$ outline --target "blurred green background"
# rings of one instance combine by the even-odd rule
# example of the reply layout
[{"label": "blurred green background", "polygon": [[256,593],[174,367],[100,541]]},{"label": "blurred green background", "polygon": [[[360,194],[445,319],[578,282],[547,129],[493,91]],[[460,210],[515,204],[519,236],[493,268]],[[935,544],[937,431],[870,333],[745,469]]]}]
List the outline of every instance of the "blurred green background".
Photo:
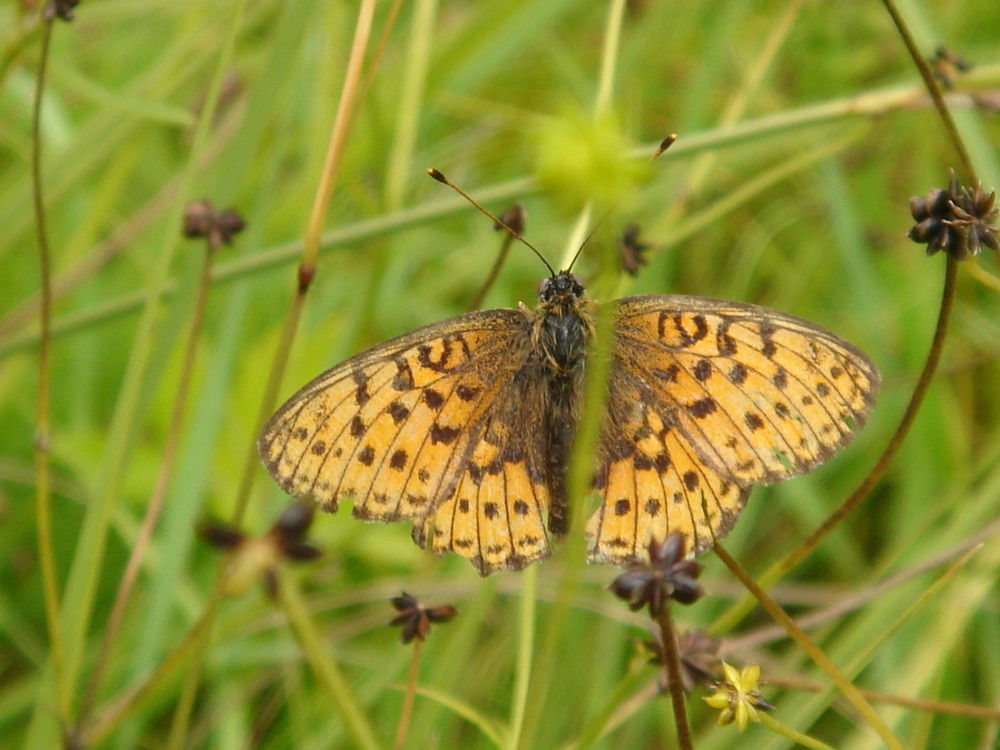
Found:
[{"label": "blurred green background", "polygon": [[[638,278],[598,282],[594,294],[683,293],[751,301],[805,317],[837,332],[869,353],[883,373],[883,391],[868,425],[845,453],[807,476],[754,492],[726,547],[756,574],[810,532],[863,479],[897,424],[927,353],[941,295],[944,262],[908,240],[908,198],[945,184],[956,159],[896,31],[881,3],[501,1],[490,3],[414,1],[388,26],[390,4],[378,3],[363,85],[328,217],[323,251],[280,392],[282,399],[324,368],[385,338],[465,310],[488,272],[502,239],[478,212],[423,173],[434,165],[497,213],[519,199],[527,210],[526,235],[555,265],[567,254],[575,220],[588,199],[605,219],[575,270],[589,278],[624,225],[637,221],[652,251]],[[204,611],[222,558],[195,537],[199,518],[231,516],[269,370],[295,288],[296,265],[336,111],[356,20],[356,3],[87,0],[72,23],[54,26],[41,129],[44,191],[55,282],[52,413],[54,548],[70,650],[77,637],[80,665],[72,702],[89,695],[97,713],[159,665]],[[979,270],[961,267],[955,313],[938,376],[899,458],[865,504],[773,592],[797,616],[826,613],[809,631],[861,687],[909,697],[997,707],[1000,700],[1000,543],[1000,323],[996,255],[986,251]],[[384,744],[394,736],[410,652],[384,624],[393,614],[385,599],[402,590],[461,610],[454,622],[435,629],[424,649],[420,683],[476,711],[477,723],[440,698],[418,696],[408,747],[493,747],[486,724],[505,732],[514,710],[523,572],[481,580],[465,560],[436,558],[411,544],[408,525],[363,525],[344,513],[317,518],[310,536],[327,554],[300,572],[314,619]],[[0,7],[0,252],[0,725],[0,747],[49,747],[57,736],[37,546],[32,448],[38,387],[38,257],[30,188],[31,106],[39,64],[40,34],[32,12],[9,2]],[[595,747],[669,747],[674,719],[635,643],[649,637],[644,620],[604,591],[615,569],[587,567],[554,639],[545,631],[567,562],[559,552],[537,570],[536,654],[555,664],[547,691],[531,683],[522,748],[574,747],[589,735]],[[257,587],[221,605],[183,748],[346,748],[343,724],[302,657],[283,615]],[[163,459],[204,247],[180,236],[181,207],[200,197],[240,211],[249,222],[232,247],[219,250],[167,500],[97,692],[86,689],[108,614]],[[994,0],[908,1],[899,5],[925,55],[943,43],[977,66],[958,80],[951,100],[960,132],[986,188],[1000,184],[1000,6]],[[832,695],[776,686],[765,690],[779,720],[843,749],[876,748],[881,741]],[[993,747],[997,727],[986,719],[876,704],[885,719],[910,748]],[[727,661],[760,663],[771,675],[827,682],[802,653],[758,610],[723,638]],[[164,748],[188,664],[183,664],[97,744],[109,748]],[[694,696],[690,701],[697,748],[790,748],[791,743],[756,725],[739,738]],[[484,306],[531,304],[544,267],[516,246]],[[710,553],[703,580],[711,596],[675,614],[682,628],[704,627],[743,592]],[[243,527],[264,532],[288,501],[259,468]],[[897,622],[954,557],[978,540],[986,544],[929,601]],[[222,87],[205,140],[194,135],[214,75]],[[647,168],[656,143],[673,131],[678,144]],[[595,117],[603,69],[611,105]]]}]

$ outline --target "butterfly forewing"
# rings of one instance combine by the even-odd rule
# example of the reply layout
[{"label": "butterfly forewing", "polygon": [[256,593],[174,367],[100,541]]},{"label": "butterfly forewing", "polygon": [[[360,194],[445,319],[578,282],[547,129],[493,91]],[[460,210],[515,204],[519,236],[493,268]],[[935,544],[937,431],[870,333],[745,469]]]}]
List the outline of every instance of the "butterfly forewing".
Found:
[{"label": "butterfly forewing", "polygon": [[353,514],[361,519],[384,521],[417,518],[413,537],[425,545],[433,528],[432,548],[439,553],[454,551],[472,560],[483,574],[502,568],[517,568],[548,553],[542,517],[546,499],[543,474],[534,461],[542,446],[527,444],[528,439],[542,440],[535,424],[544,405],[530,409],[513,382],[529,352],[530,330],[523,312],[514,310],[489,310],[452,318],[381,344],[328,370],[291,397],[264,428],[257,447],[270,473],[283,489],[297,496],[311,498],[335,511],[342,499],[353,498]]},{"label": "butterfly forewing", "polygon": [[706,298],[679,296],[651,296],[622,299],[619,309],[617,366],[649,384],[649,398],[667,412],[704,460],[727,477],[745,483],[768,483],[802,472],[824,460],[853,437],[853,427],[864,422],[879,386],[878,372],[863,353],[826,330],[798,318],[761,307]]},{"label": "butterfly forewing", "polygon": [[358,514],[368,518],[390,520],[428,512],[412,506],[427,505],[454,480],[455,471],[469,445],[471,433],[494,399],[494,390],[517,369],[512,356],[524,318],[517,311],[501,310],[468,314],[429,326],[384,343],[328,370],[291,397],[268,422],[258,443],[265,466],[283,489],[301,497],[310,497],[335,510],[339,499],[353,497]]},{"label": "butterfly forewing", "polygon": [[542,403],[526,408],[530,393],[518,393],[508,385],[508,392],[500,394],[458,481],[455,491],[440,503],[433,513],[414,525],[414,540],[423,547],[429,544],[438,555],[453,551],[470,559],[483,576],[501,569],[516,570],[550,553],[543,514],[550,504],[541,459],[544,454],[543,434],[535,422],[541,413]]}]

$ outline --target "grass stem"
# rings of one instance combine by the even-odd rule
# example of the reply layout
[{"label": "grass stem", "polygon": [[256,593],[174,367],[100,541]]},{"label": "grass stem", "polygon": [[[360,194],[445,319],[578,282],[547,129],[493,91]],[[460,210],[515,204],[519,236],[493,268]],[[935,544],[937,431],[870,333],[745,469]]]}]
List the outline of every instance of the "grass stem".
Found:
[{"label": "grass stem", "polygon": [[71,713],[71,687],[67,677],[64,647],[59,625],[60,616],[59,585],[55,562],[52,526],[50,448],[52,327],[51,254],[49,245],[42,179],[42,149],[41,118],[52,31],[52,19],[42,21],[39,65],[33,100],[32,123],[31,177],[37,235],[40,278],[38,385],[35,435],[34,439],[35,501],[37,533],[37,546],[42,577],[46,619],[54,682],[56,715],[64,727],[68,725]]},{"label": "grass stem", "polygon": [[410,724],[416,691],[422,650],[422,639],[418,637],[411,642],[413,646],[408,674],[407,685],[402,709],[393,746],[394,750],[404,750]]}]

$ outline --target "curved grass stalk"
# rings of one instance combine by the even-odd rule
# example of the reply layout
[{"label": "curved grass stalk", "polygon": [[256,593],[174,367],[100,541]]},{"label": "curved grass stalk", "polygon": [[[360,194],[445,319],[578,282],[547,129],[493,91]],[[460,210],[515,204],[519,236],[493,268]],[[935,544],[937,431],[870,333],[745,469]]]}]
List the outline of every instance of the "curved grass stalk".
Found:
[{"label": "curved grass stalk", "polygon": [[53,19],[45,19],[42,23],[39,67],[33,104],[31,168],[33,200],[37,232],[40,273],[38,388],[36,422],[36,432],[34,438],[36,501],[37,545],[43,584],[43,590],[54,686],[54,703],[59,721],[67,727],[71,712],[71,681],[67,673],[64,645],[59,625],[60,617],[59,583],[55,565],[52,527],[50,447],[52,318],[51,255],[48,240],[42,181],[42,166],[41,110],[47,72]]}]

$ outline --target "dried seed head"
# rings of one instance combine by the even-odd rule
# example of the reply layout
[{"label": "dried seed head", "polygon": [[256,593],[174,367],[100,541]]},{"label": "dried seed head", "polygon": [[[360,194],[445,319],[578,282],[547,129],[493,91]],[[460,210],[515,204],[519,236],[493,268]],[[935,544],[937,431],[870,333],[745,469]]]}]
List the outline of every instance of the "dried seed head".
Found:
[{"label": "dried seed head", "polygon": [[520,202],[516,202],[503,213],[500,216],[498,222],[494,222],[493,229],[497,231],[504,230],[502,231],[512,230],[517,234],[523,236],[525,228],[526,213],[523,206]]},{"label": "dried seed head", "polygon": [[[684,632],[676,636],[680,666],[681,678],[685,692],[691,693],[697,685],[710,686],[717,678],[721,669],[718,654],[721,641],[708,635],[705,631],[697,629]],[[665,667],[666,661],[662,630],[655,629],[655,641],[646,641],[645,645],[652,654],[651,663]],[[669,686],[669,675],[664,668],[660,681],[661,690],[666,691]]]},{"label": "dried seed head", "polygon": [[626,226],[619,244],[622,266],[627,273],[633,276],[637,275],[640,267],[646,264],[646,253],[651,245],[641,242],[639,238],[640,226],[634,222]]},{"label": "dried seed head", "polygon": [[959,56],[947,47],[942,45],[937,48],[934,55],[928,61],[933,72],[945,89],[952,89],[960,75],[972,69],[972,64]]},{"label": "dried seed head", "polygon": [[269,595],[273,597],[276,593],[277,567],[282,561],[297,562],[312,560],[320,556],[322,551],[305,541],[305,536],[312,518],[312,506],[298,502],[286,508],[271,529],[261,536],[249,536],[231,525],[216,521],[207,521],[202,523],[199,530],[201,537],[214,546],[227,551],[229,555],[224,592],[228,597],[240,594],[256,580],[262,581]]},{"label": "dried seed head", "polygon": [[216,210],[213,204],[206,200],[190,202],[185,208],[183,220],[183,234],[189,238],[206,238],[210,249],[214,250],[223,244],[231,246],[234,235],[246,228],[246,223],[242,216],[233,209]]},{"label": "dried seed head", "polygon": [[391,603],[398,613],[389,623],[390,626],[402,626],[401,642],[405,644],[417,638],[424,641],[429,634],[431,623],[443,623],[453,618],[457,612],[456,608],[448,604],[431,607],[423,607],[417,599],[403,591],[401,595],[391,599]]},{"label": "dried seed head", "polygon": [[682,604],[691,604],[705,593],[696,580],[704,566],[684,557],[685,541],[683,535],[677,532],[671,532],[661,541],[651,539],[649,545],[649,562],[633,565],[612,582],[609,588],[615,595],[628,602],[630,609],[637,611],[648,604],[651,617],[659,618],[666,601],[672,599]]},{"label": "dried seed head", "polygon": [[49,0],[43,12],[44,18],[48,21],[58,18],[67,22],[73,20],[75,16],[74,11],[75,6],[79,5],[79,0]]},{"label": "dried seed head", "polygon": [[910,198],[911,215],[917,222],[907,235],[917,243],[926,244],[928,256],[942,250],[957,260],[965,259],[980,252],[983,246],[996,250],[1000,249],[1000,242],[994,222],[997,216],[996,197],[994,192],[985,192],[979,184],[973,189],[959,185],[957,178],[953,174],[947,189],[933,188],[927,196]]}]

